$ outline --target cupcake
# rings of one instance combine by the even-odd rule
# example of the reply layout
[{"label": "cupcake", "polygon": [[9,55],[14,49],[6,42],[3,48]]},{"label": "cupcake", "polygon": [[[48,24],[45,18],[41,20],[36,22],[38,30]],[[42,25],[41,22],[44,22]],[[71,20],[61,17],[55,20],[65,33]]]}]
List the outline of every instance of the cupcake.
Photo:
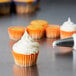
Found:
[{"label": "cupcake", "polygon": [[59,38],[60,36],[60,26],[58,25],[51,25],[47,27],[46,30],[46,37],[49,38]]},{"label": "cupcake", "polygon": [[25,30],[25,32],[23,36],[22,36],[21,40],[20,40],[16,43],[13,45],[13,51],[12,51],[14,59],[16,64],[23,67],[29,67],[35,65],[37,61],[37,59],[39,52],[39,43],[34,41],[28,34]]},{"label": "cupcake", "polygon": [[62,26],[60,28],[60,35],[61,39],[71,37],[75,32],[76,34],[76,24],[75,24],[72,22],[71,21],[69,17],[68,20],[69,21],[64,22]]},{"label": "cupcake", "polygon": [[45,28],[48,26],[48,22],[44,20],[33,20],[33,22],[32,20],[30,24],[36,26],[41,26]]},{"label": "cupcake", "polygon": [[44,28],[41,26],[33,26],[29,25],[27,28],[27,30],[30,36],[34,39],[40,39],[44,37]]},{"label": "cupcake", "polygon": [[[9,0],[0,0],[0,15],[9,15],[10,13],[10,9],[11,1]],[[6,9],[7,9],[7,10],[6,11]]]},{"label": "cupcake", "polygon": [[22,14],[31,13],[35,12],[35,11],[38,6],[38,1],[30,0],[14,0],[16,5],[16,10],[17,14]]},{"label": "cupcake", "polygon": [[25,27],[19,26],[12,26],[14,27],[9,27],[8,30],[9,35],[10,39],[15,40],[19,40],[21,38],[25,31]]}]

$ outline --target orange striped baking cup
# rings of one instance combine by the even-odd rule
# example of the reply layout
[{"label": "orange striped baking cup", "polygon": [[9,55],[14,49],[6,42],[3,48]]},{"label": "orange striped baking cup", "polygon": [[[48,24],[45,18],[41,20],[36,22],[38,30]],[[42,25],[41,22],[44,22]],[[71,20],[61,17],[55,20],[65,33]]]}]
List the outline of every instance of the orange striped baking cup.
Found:
[{"label": "orange striped baking cup", "polygon": [[44,37],[44,28],[41,26],[29,26],[28,25],[27,30],[30,36],[34,39],[40,39]]},{"label": "orange striped baking cup", "polygon": [[60,37],[60,26],[58,25],[51,25],[47,27],[46,30],[46,37],[49,38],[56,38]]},{"label": "orange striped baking cup", "polygon": [[13,56],[16,64],[22,67],[27,67],[32,66],[36,64],[39,52],[35,54],[26,55],[22,54],[19,54],[13,51],[12,52]]},{"label": "orange striped baking cup", "polygon": [[62,39],[70,37],[75,33],[76,33],[76,31],[69,32],[67,31],[60,30],[60,38]]},{"label": "orange striped baking cup", "polygon": [[26,28],[21,26],[12,26],[14,27],[9,27],[8,30],[8,32],[10,39],[15,40],[19,40],[21,38],[24,33]]}]

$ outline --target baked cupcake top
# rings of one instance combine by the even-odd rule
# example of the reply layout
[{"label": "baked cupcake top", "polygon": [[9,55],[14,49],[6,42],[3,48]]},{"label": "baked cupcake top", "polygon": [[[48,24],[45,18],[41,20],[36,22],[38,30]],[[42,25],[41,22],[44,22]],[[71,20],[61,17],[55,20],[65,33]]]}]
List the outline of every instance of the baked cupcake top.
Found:
[{"label": "baked cupcake top", "polygon": [[8,30],[15,31],[20,31],[18,32],[25,31],[25,27],[19,26],[12,26],[14,27],[9,27]]},{"label": "baked cupcake top", "polygon": [[20,40],[16,43],[13,45],[13,51],[17,53],[22,54],[28,55],[38,53],[39,49],[39,43],[34,41],[28,34],[26,30],[24,34],[21,39],[22,40]]},{"label": "baked cupcake top", "polygon": [[64,31],[68,31],[73,32],[71,31],[76,31],[76,24],[73,23],[69,17],[68,20],[69,21],[64,22],[62,26],[59,28]]},{"label": "baked cupcake top", "polygon": [[33,25],[38,26],[36,25],[46,27],[48,26],[48,22],[44,20],[33,20],[33,22],[32,20],[30,24]]},{"label": "baked cupcake top", "polygon": [[33,30],[40,29],[45,29],[41,26],[37,26],[31,25],[33,26],[30,25],[26,28]]}]

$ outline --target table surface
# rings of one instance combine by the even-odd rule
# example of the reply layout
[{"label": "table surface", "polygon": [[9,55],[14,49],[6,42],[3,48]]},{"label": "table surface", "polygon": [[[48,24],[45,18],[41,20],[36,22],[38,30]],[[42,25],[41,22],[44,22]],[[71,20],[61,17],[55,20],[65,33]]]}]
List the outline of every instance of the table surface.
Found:
[{"label": "table surface", "polygon": [[54,2],[52,1],[51,3],[51,0],[46,0],[48,1],[43,3],[44,0],[41,3],[41,5],[40,10],[35,13],[31,15],[20,16],[16,15],[6,16],[2,17],[1,15],[0,20],[0,36],[1,34],[0,39],[0,75],[3,76],[7,76],[5,75],[10,76],[75,76],[76,72],[75,73],[76,69],[76,58],[75,54],[76,55],[74,50],[71,49],[73,48],[63,47],[57,47],[53,48],[52,46],[52,42],[56,39],[45,39],[39,40],[40,44],[40,48],[39,52],[40,51],[37,63],[37,65],[33,67],[27,68],[21,68],[17,66],[14,64],[14,60],[12,55],[11,52],[12,50],[10,49],[11,45],[9,45],[14,43],[10,40],[9,41],[8,31],[8,27],[11,26],[25,26],[29,25],[30,21],[36,19],[44,19],[48,21],[50,25],[51,23],[54,24],[60,25],[65,21],[66,21],[68,17],[71,17],[72,21],[76,23],[76,5],[75,3],[67,2]]}]

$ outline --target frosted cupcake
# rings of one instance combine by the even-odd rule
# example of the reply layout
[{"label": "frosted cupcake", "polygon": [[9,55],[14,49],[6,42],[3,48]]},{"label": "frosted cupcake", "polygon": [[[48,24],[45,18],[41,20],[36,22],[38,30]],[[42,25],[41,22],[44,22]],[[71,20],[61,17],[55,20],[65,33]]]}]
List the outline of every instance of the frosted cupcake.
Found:
[{"label": "frosted cupcake", "polygon": [[16,43],[13,45],[13,51],[12,51],[14,59],[16,64],[20,66],[27,67],[35,65],[37,61],[37,59],[39,52],[39,43],[35,42],[28,34],[25,30],[25,32],[23,36],[22,36],[21,40],[20,40]]},{"label": "frosted cupcake", "polygon": [[8,30],[9,35],[10,39],[15,40],[17,40],[21,39],[21,38],[24,33],[26,28],[21,26],[12,26],[14,27],[9,27]]},{"label": "frosted cupcake", "polygon": [[37,26],[31,25],[33,26],[29,25],[27,28],[27,30],[30,36],[34,39],[40,39],[44,37],[44,28],[41,26]]},{"label": "frosted cupcake", "polygon": [[60,28],[60,36],[62,39],[65,38],[71,37],[75,32],[76,34],[76,24],[75,24],[72,22],[71,21],[69,17],[68,20],[69,21],[64,22],[62,26]]}]

